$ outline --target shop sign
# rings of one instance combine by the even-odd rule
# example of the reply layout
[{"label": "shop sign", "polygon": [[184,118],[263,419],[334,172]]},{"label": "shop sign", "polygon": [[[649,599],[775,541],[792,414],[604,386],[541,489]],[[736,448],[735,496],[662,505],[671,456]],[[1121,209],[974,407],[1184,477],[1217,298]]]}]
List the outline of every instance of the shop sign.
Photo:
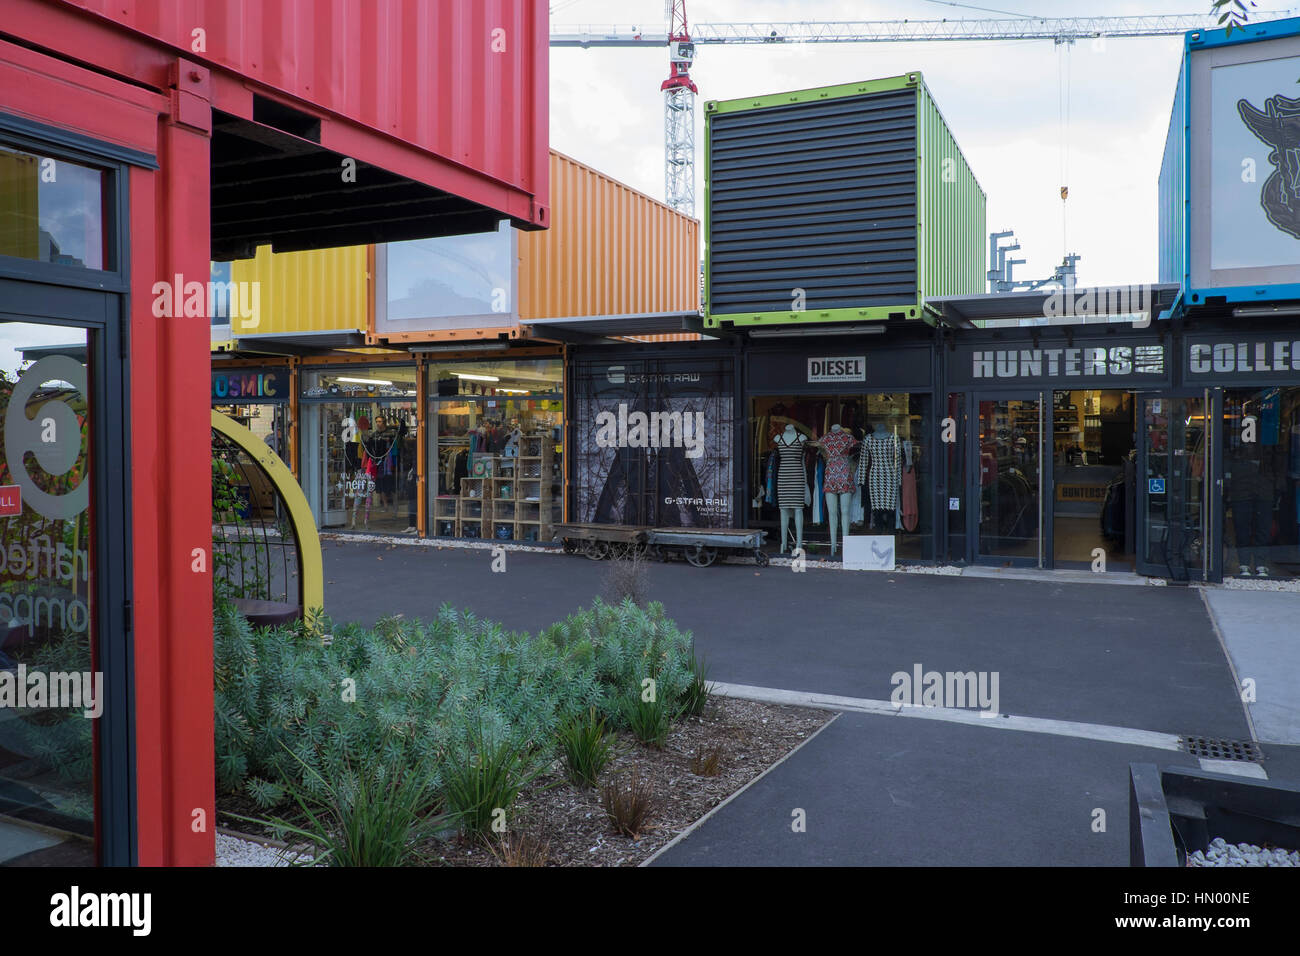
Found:
[{"label": "shop sign", "polygon": [[854,357],[813,357],[808,359],[807,383],[840,382],[866,382],[865,355]]},{"label": "shop sign", "polygon": [[1258,337],[1245,341],[1233,340],[1213,342],[1193,341],[1188,343],[1186,353],[1186,372],[1189,379],[1212,377],[1216,379],[1228,379],[1240,381],[1290,379],[1300,376],[1300,339],[1293,335],[1284,337]]},{"label": "shop sign", "polygon": [[232,371],[226,372],[213,372],[211,383],[211,396],[214,401],[239,399],[266,398],[274,399],[282,397],[279,382],[279,373],[254,370],[242,371]]},{"label": "shop sign", "polygon": [[22,512],[21,487],[17,485],[0,486],[0,517],[20,516]]},{"label": "shop sign", "polygon": [[1166,368],[1164,344],[1132,346],[1127,345],[1113,346],[974,350],[971,357],[971,374],[973,379],[1040,379],[1099,378],[1138,375],[1164,375]]}]

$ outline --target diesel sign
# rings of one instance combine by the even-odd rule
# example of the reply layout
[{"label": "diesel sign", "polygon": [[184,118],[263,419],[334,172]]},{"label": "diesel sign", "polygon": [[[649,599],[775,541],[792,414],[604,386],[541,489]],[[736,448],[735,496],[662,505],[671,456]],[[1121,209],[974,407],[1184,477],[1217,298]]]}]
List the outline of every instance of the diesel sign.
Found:
[{"label": "diesel sign", "polygon": [[808,370],[807,379],[808,383],[829,382],[865,382],[865,356],[857,357],[813,358],[808,359]]}]

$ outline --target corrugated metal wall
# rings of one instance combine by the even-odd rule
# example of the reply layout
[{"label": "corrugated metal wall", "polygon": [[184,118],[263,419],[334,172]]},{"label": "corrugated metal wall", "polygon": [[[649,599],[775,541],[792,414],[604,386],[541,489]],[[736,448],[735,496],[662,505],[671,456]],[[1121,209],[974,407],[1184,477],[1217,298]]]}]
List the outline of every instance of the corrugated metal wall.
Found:
[{"label": "corrugated metal wall", "polygon": [[[548,139],[548,9],[544,0],[246,0],[66,0],[71,4],[177,48],[187,57],[217,65],[422,148],[545,200],[544,153]],[[198,50],[195,31],[202,29],[203,50]]]},{"label": "corrugated metal wall", "polygon": [[1186,76],[1187,64],[1185,55],[1180,69],[1158,183],[1158,221],[1159,225],[1158,282],[1183,284],[1185,275],[1186,156]]},{"label": "corrugated metal wall", "polygon": [[254,259],[236,260],[231,265],[232,282],[259,282],[260,310],[259,325],[254,329],[231,328],[236,337],[242,332],[255,334],[366,329],[368,324],[368,245],[289,253],[272,253],[270,246],[261,246]]},{"label": "corrugated metal wall", "polygon": [[810,311],[909,304],[917,301],[916,93],[907,88],[723,113],[709,116],[709,314],[776,313],[800,309],[796,290],[802,290],[802,308]]},{"label": "corrugated metal wall", "polygon": [[918,83],[922,192],[920,287],[925,297],[976,294],[986,291],[986,196],[925,84]]},{"label": "corrugated metal wall", "polygon": [[519,234],[518,304],[520,318],[532,319],[698,310],[699,222],[563,154],[551,151],[550,163],[552,222],[548,231]]}]

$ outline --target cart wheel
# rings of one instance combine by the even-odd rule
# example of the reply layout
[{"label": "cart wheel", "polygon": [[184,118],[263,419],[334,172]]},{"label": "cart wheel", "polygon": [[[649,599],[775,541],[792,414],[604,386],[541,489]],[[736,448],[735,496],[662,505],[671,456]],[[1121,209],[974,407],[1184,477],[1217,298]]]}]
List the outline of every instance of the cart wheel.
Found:
[{"label": "cart wheel", "polygon": [[584,551],[585,556],[592,560],[601,560],[610,556],[610,546],[608,542],[600,541],[590,541]]},{"label": "cart wheel", "polygon": [[763,549],[755,549],[754,554],[754,559],[757,566],[762,567],[767,567],[769,564],[769,556]]},{"label": "cart wheel", "polygon": [[710,548],[705,548],[701,545],[695,545],[694,547],[685,549],[684,553],[687,561],[693,565],[699,567],[706,567],[710,565],[715,561],[717,554],[716,549]]},{"label": "cart wheel", "polygon": [[661,562],[667,560],[667,557],[663,550],[657,545],[646,545],[644,553],[648,559]]}]

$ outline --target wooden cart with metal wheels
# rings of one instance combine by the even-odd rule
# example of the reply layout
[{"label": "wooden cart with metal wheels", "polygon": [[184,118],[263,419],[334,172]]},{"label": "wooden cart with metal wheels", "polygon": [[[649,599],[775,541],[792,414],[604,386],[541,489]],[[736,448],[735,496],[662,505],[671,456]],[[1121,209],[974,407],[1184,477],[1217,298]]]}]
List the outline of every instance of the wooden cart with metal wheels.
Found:
[{"label": "wooden cart with metal wheels", "polygon": [[714,563],[720,555],[751,555],[759,567],[768,565],[768,556],[764,548],[766,531],[757,530],[659,528],[649,529],[647,537],[649,553],[664,560],[679,556],[696,567],[706,567]]},{"label": "wooden cart with metal wheels", "polygon": [[581,554],[592,560],[597,560],[646,554],[648,528],[600,524],[564,523],[555,526],[555,539],[560,540],[565,553]]}]

